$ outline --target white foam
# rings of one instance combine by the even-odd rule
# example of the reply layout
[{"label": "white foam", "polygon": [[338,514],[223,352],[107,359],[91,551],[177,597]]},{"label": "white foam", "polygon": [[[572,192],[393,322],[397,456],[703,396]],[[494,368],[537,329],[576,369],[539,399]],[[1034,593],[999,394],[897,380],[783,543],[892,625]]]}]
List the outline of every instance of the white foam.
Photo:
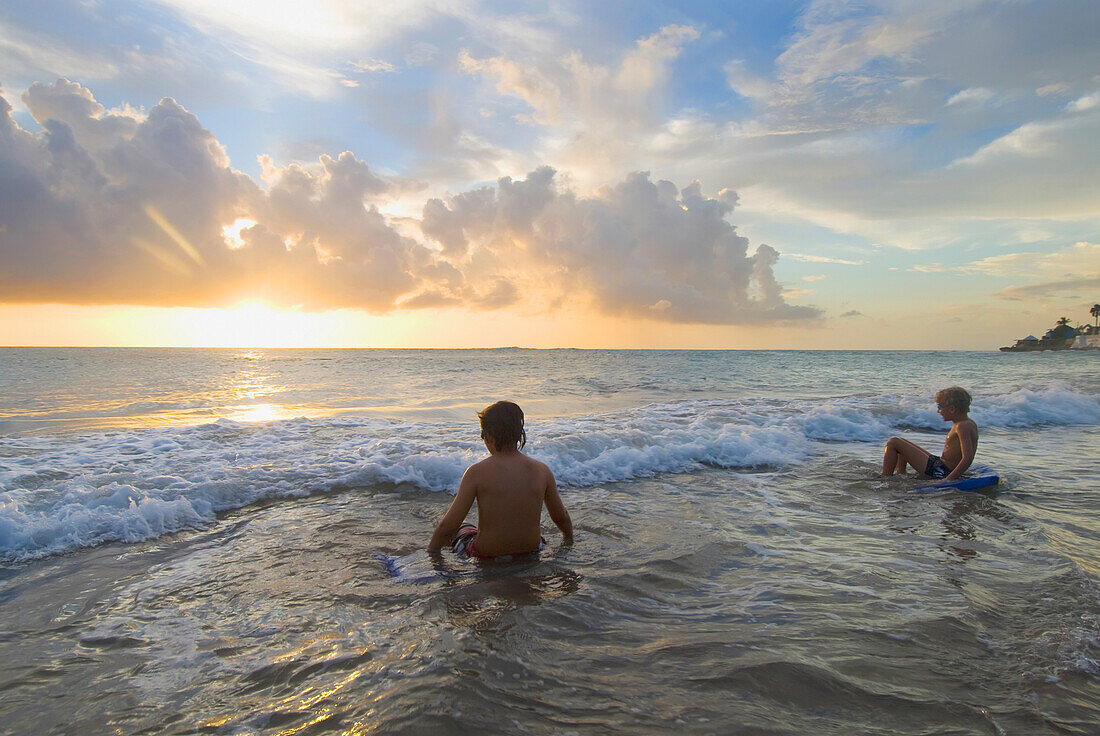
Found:
[{"label": "white foam", "polygon": [[1067,387],[1055,387],[1036,391],[1024,389],[984,400],[973,414],[976,421],[987,426],[1008,427],[1026,427],[1042,425],[1089,425],[1100,424],[1100,401],[1095,397],[1087,396]]},{"label": "white foam", "polygon": [[[354,488],[393,492],[393,485],[407,484],[431,491],[456,491],[464,469],[485,454],[471,422],[399,422],[361,416],[248,424],[222,420],[194,427],[0,439],[0,560],[10,562],[42,557],[108,541],[137,541],[209,523],[219,511],[243,507],[259,500]],[[813,455],[828,452],[830,442],[878,442],[911,426],[947,431],[930,396],[879,396],[808,400],[707,400],[648,405],[624,411],[530,421],[528,453],[548,463],[563,487],[588,486],[710,466],[733,468],[781,467],[800,464]],[[1100,424],[1100,401],[1063,386],[1039,391],[1023,390],[981,397],[970,413],[982,427]]]}]

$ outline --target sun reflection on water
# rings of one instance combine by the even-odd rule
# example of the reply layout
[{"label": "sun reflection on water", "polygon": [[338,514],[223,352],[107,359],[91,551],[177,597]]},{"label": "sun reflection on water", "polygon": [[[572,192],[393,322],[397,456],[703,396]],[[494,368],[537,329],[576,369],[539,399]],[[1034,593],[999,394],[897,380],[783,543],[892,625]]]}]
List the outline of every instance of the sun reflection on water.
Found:
[{"label": "sun reflection on water", "polygon": [[242,422],[265,422],[291,418],[293,414],[289,408],[274,402],[259,402],[255,400],[277,394],[284,390],[273,381],[271,376],[263,365],[264,354],[262,350],[249,350],[236,357],[248,362],[246,367],[239,368],[226,382],[223,388],[227,403],[224,416],[230,420]]},{"label": "sun reflection on water", "polygon": [[230,413],[227,414],[227,418],[239,422],[265,422],[292,418],[293,414],[285,407],[279,404],[265,403],[230,407]]}]

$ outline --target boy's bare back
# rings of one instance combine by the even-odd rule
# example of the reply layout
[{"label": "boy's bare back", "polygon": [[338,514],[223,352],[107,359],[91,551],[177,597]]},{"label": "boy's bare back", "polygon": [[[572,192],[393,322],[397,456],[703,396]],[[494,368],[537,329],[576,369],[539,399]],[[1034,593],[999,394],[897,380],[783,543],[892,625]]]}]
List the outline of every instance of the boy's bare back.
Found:
[{"label": "boy's bare back", "polygon": [[485,555],[499,555],[537,549],[541,540],[540,523],[542,508],[546,505],[552,519],[557,522],[564,512],[553,474],[545,464],[525,456],[518,452],[498,452],[468,468],[463,480],[473,485],[478,508],[479,528],[476,548]]}]

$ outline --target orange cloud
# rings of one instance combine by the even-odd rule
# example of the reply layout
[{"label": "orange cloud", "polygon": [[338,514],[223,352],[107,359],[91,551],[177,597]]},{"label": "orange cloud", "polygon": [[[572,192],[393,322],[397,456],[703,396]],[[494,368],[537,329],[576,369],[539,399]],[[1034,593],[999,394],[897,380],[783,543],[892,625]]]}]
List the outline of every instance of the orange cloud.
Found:
[{"label": "orange cloud", "polygon": [[143,115],[109,113],[80,85],[61,80],[52,85],[33,85],[22,99],[43,128],[39,133],[24,130],[11,119],[11,106],[0,96],[0,289],[4,301],[209,307],[253,299],[310,310],[353,308],[374,312],[450,306],[492,311],[516,305],[541,313],[579,302],[603,314],[711,324],[761,323],[818,317],[817,309],[787,305],[771,270],[780,254],[763,244],[750,255],[747,242],[725,218],[737,202],[733,192],[707,197],[697,183],[683,189],[639,171],[584,198],[560,184],[553,169],[541,167],[522,179],[502,178],[494,185],[427,202],[418,222],[422,237],[405,224],[399,231],[379,206],[421,185],[380,175],[349,152],[321,157],[318,166],[264,164],[264,187],[231,167],[223,147],[192,113],[167,97]]}]

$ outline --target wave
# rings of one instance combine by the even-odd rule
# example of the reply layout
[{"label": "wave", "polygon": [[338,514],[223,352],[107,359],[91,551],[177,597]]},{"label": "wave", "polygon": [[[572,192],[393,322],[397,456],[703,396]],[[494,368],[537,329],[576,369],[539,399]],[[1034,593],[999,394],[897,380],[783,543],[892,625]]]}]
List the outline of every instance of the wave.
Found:
[{"label": "wave", "polygon": [[[465,468],[485,453],[469,422],[415,422],[343,416],[249,424],[224,420],[189,428],[119,431],[88,435],[43,436],[0,439],[0,562],[21,562],[112,541],[135,542],[210,523],[220,511],[243,507],[262,499],[298,497],[342,489],[408,485],[431,491],[455,491]],[[549,464],[562,486],[587,486],[709,466],[729,468],[781,467],[801,464],[833,442],[879,442],[902,427],[942,431],[946,428],[929,397],[881,395],[804,400],[701,400],[649,405],[623,411],[530,421],[528,453]],[[984,397],[970,412],[981,427],[1021,427],[1100,424],[1100,401],[1066,386],[1037,391],[1021,390]]]},{"label": "wave", "polygon": [[223,408],[224,404],[203,400],[184,401],[138,401],[102,407],[85,407],[78,409],[34,412],[22,411],[18,413],[0,413],[0,417],[12,421],[46,421],[78,419],[125,417],[134,417],[159,413],[182,412],[205,409],[210,410]]}]

